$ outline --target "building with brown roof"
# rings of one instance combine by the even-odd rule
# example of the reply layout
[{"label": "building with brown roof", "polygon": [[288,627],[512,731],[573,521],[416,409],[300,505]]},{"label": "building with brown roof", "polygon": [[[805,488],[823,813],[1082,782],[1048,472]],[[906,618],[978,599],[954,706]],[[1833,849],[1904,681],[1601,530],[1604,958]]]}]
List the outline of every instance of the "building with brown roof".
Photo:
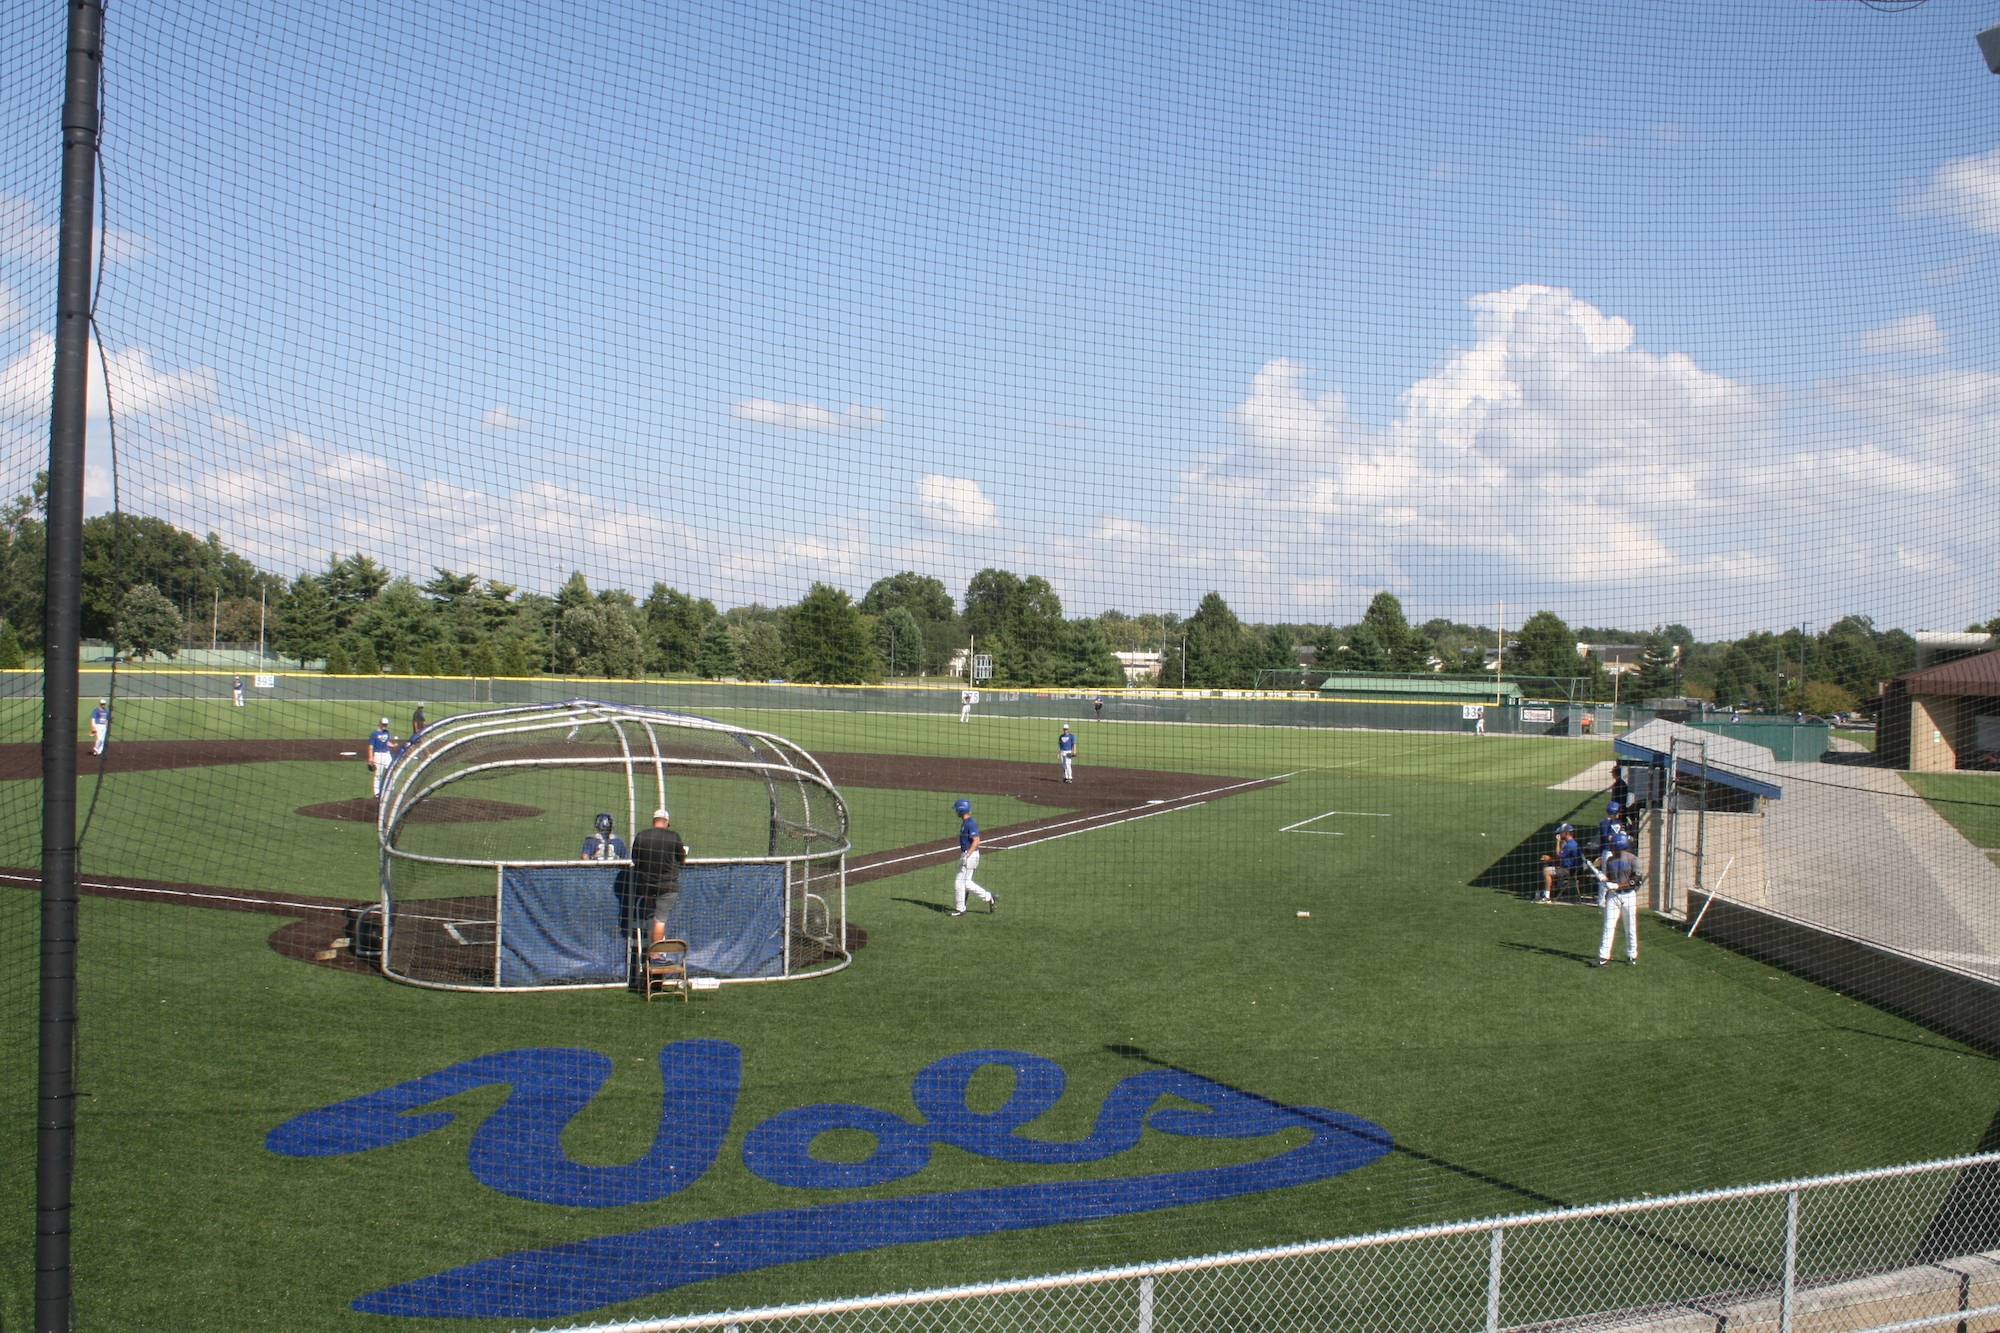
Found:
[{"label": "building with brown roof", "polygon": [[1877,757],[1892,767],[1922,771],[2000,767],[2000,651],[1992,651],[1915,670],[1884,683],[1879,699]]}]

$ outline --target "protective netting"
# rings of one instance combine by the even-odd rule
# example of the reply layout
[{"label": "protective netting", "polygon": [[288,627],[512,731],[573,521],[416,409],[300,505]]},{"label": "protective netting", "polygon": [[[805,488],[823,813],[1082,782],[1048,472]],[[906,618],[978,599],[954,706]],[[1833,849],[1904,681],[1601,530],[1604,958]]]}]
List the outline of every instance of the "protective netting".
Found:
[{"label": "protective netting", "polygon": [[[2000,95],[1962,6],[1836,0],[1289,6],[872,3],[303,5],[151,0],[106,11],[81,596],[81,900],[74,1271],[79,1326],[339,1328],[365,1316],[504,1324],[660,1317],[1139,1265],[1958,1157],[2000,1145],[2000,452],[1993,265]],[[24,0],[0,11],[0,1040],[17,1071],[35,1058],[41,855],[41,676],[67,4]],[[1586,1220],[1519,1235],[1500,1323],[1771,1295],[1783,1230],[1764,1194],[1695,1218],[1665,1286],[1605,1278],[1637,1233]],[[1490,1236],[1442,1236],[1434,1294],[1396,1295],[1425,1243],[1284,1264],[1160,1274],[1146,1297],[1200,1325],[1464,1326]],[[1801,1271],[1840,1284],[2000,1249],[1988,1167],[1919,1172],[1891,1207],[1809,1218]],[[682,901],[697,978],[838,971],[806,985],[721,986],[650,1007],[619,984],[630,929],[618,865],[583,861],[600,813],[629,841],[664,804],[693,852]],[[29,1321],[37,1111],[26,1072],[0,1084],[0,1328]],[[398,786],[481,715],[540,719]],[[1009,1289],[988,1316],[1138,1322]],[[1627,837],[1638,944],[1601,879]],[[960,869],[996,901],[955,917]]]}]

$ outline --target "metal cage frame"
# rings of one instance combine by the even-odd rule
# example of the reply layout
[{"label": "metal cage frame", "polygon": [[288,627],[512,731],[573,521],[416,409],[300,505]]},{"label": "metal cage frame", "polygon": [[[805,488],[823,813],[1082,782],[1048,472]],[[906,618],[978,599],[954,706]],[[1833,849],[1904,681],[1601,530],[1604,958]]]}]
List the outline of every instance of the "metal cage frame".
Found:
[{"label": "metal cage frame", "polygon": [[[763,780],[772,812],[767,856],[689,857],[689,866],[774,865],[783,866],[785,924],[782,972],[777,976],[717,978],[723,985],[796,980],[832,974],[853,963],[846,942],[848,811],[840,792],[816,758],[795,743],[775,734],[664,709],[578,698],[557,703],[512,706],[446,717],[424,728],[394,758],[383,779],[377,818],[382,936],[378,967],[391,980],[430,989],[512,993],[622,988],[626,982],[589,982],[549,986],[503,986],[498,974],[500,900],[507,868],[574,867],[575,860],[466,858],[429,855],[397,847],[397,838],[415,806],[456,783],[501,769],[622,767],[626,781],[627,828],[638,829],[640,812],[666,806],[668,766],[747,774]],[[409,976],[393,970],[394,870],[398,861],[491,870],[495,881],[495,974],[491,984],[466,984]],[[519,756],[456,767],[450,761],[469,746],[502,738],[531,740],[543,733],[569,733],[586,726],[607,726],[619,741],[618,755]],[[696,731],[759,744],[778,757],[777,763],[747,756],[742,760],[675,757],[661,733]],[[780,853],[779,784],[793,785],[816,833],[837,838],[837,846],[802,854]],[[808,930],[817,918],[824,933],[816,938],[832,961],[812,968],[794,968],[792,919],[795,911]],[[823,831],[811,813],[817,807],[831,811],[833,828]],[[606,863],[629,868],[630,857]]]}]

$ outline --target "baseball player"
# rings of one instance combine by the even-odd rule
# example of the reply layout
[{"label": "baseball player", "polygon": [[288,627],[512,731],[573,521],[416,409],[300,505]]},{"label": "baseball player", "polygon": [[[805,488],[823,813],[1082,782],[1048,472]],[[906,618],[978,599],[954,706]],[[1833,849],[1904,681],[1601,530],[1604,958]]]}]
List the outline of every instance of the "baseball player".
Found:
[{"label": "baseball player", "polygon": [[371,797],[379,798],[382,781],[395,755],[395,739],[387,717],[381,717],[377,729],[371,733],[367,739],[365,753],[371,776]]},{"label": "baseball player", "polygon": [[961,692],[961,711],[959,720],[961,724],[968,722],[975,695],[971,690]]},{"label": "baseball player", "polygon": [[1063,724],[1059,738],[1058,745],[1062,774],[1062,781],[1068,783],[1073,780],[1073,762],[1076,749],[1076,738],[1069,724]]},{"label": "baseball player", "polygon": [[1095,695],[1092,699],[1093,716],[1094,720],[1101,720],[1104,701],[1101,695]]},{"label": "baseball player", "polygon": [[1598,954],[1591,966],[1601,968],[1609,964],[1617,928],[1622,919],[1625,933],[1627,965],[1636,966],[1638,961],[1636,892],[1637,886],[1637,865],[1631,838],[1621,830],[1613,838],[1612,850],[1605,863],[1601,891],[1603,922]]},{"label": "baseball player", "polygon": [[1559,874],[1581,870],[1585,864],[1582,850],[1577,841],[1573,824],[1563,823],[1558,826],[1554,853],[1542,855],[1543,888],[1536,901],[1551,904],[1554,884]]},{"label": "baseball player", "polygon": [[1612,852],[1614,837],[1627,834],[1622,820],[1623,806],[1619,801],[1613,800],[1607,804],[1605,816],[1600,822],[1598,832],[1599,855],[1597,861],[1601,869]]},{"label": "baseball player", "polygon": [[98,705],[89,716],[89,720],[92,736],[92,755],[102,755],[106,749],[110,714],[107,698],[100,698]]},{"label": "baseball player", "polygon": [[966,915],[966,899],[969,891],[985,900],[989,914],[996,910],[997,902],[994,894],[975,883],[972,877],[980,861],[981,831],[971,815],[972,805],[968,799],[958,799],[953,807],[961,822],[959,834],[960,856],[959,866],[954,885],[955,905],[950,914],[953,918]]},{"label": "baseball player", "polygon": [[244,705],[244,687],[240,676],[235,676],[232,681],[232,702],[234,707],[241,709]]},{"label": "baseball player", "polygon": [[596,815],[594,821],[595,832],[582,842],[581,859],[588,861],[621,861],[627,858],[627,846],[614,832],[615,820],[609,812]]}]

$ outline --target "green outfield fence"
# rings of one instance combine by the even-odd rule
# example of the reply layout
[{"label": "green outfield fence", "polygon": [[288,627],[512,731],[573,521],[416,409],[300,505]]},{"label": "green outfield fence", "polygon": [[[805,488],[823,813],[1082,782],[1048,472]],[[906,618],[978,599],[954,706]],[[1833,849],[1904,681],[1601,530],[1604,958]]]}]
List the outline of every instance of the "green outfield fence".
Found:
[{"label": "green outfield fence", "polygon": [[[646,680],[554,677],[327,676],[316,672],[237,673],[225,669],[123,668],[116,673],[115,690],[124,700],[228,700],[235,675],[242,674],[249,702],[338,702],[481,707],[558,701],[578,697],[696,711],[737,708],[865,713],[956,714],[964,686],[850,685],[669,679]],[[1042,718],[1058,720],[1350,729],[1471,734],[1475,725],[1460,702],[1358,699],[1222,690],[981,689],[972,718]],[[1483,706],[1487,735],[1607,737],[1651,718],[1644,709],[1597,707],[1531,702],[1509,707]],[[0,698],[40,697],[42,675],[31,671],[0,672]],[[111,669],[81,671],[81,695],[87,700],[111,694],[115,679]],[[1091,705],[1097,697],[1105,702],[1100,716]]]}]

